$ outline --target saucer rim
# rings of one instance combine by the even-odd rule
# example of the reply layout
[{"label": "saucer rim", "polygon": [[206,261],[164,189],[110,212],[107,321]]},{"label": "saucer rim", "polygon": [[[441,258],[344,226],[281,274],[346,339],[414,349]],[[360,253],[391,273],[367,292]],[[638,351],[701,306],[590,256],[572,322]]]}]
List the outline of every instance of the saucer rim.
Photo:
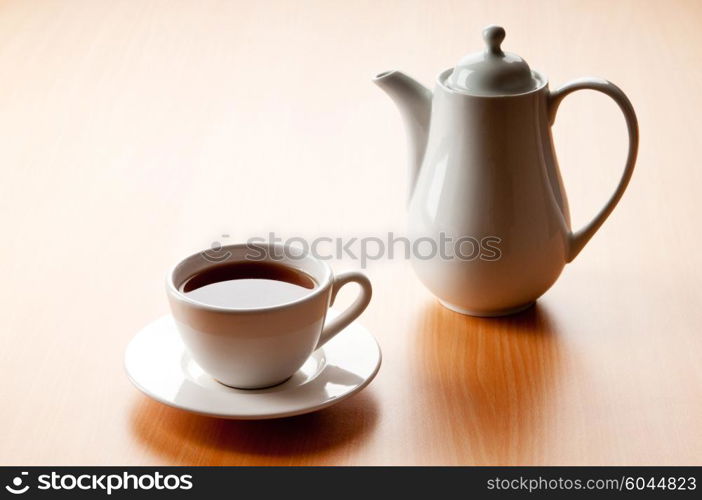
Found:
[{"label": "saucer rim", "polygon": [[[128,379],[142,394],[153,400],[173,408],[202,416],[216,418],[232,420],[268,420],[298,416],[322,410],[339,403],[364,389],[375,379],[381,367],[383,359],[382,351],[376,338],[368,329],[359,324],[368,334],[372,340],[377,354],[377,361],[373,370],[363,381],[345,394],[325,401],[321,404],[284,412],[271,413],[241,414],[206,412],[187,407],[165,399],[146,389],[132,377],[127,368],[127,352],[133,340],[147,327],[172,315],[166,314],[150,322],[139,330],[130,340],[127,344],[123,358],[123,368]],[[343,330],[359,322],[354,321]],[[246,391],[244,388],[235,390]]]}]

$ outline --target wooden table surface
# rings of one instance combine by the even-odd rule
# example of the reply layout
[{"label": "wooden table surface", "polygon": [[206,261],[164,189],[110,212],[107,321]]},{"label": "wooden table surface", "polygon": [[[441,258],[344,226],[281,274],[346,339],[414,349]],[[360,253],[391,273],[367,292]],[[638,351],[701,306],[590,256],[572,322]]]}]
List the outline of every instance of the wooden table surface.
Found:
[{"label": "wooden table surface", "polygon": [[[702,3],[693,1],[434,2],[144,1],[16,1],[0,1],[0,227],[3,231],[0,331],[0,464],[700,464],[702,460],[702,260],[700,228],[702,97]],[[125,345],[142,326],[168,312],[163,286],[165,270],[181,256],[212,244],[266,235],[345,238],[405,233],[405,135],[394,104],[369,81],[377,72],[398,67],[430,85],[436,73],[481,46],[481,28],[497,22],[508,29],[504,46],[550,76],[552,89],[581,75],[603,76],[623,87],[637,110],[641,129],[640,159],[626,195],[606,224],[533,309],[513,317],[490,319],[467,318],[442,308],[419,283],[405,259],[371,261],[367,266],[376,294],[360,321],[376,335],[385,356],[379,375],[364,392],[320,413],[277,421],[237,422],[196,416],[155,403],[131,386],[121,366]],[[604,96],[583,91],[565,100],[553,132],[576,227],[589,220],[609,196],[621,172],[627,146],[624,121],[615,105]],[[347,257],[331,263],[338,270],[358,268],[361,262]]]}]

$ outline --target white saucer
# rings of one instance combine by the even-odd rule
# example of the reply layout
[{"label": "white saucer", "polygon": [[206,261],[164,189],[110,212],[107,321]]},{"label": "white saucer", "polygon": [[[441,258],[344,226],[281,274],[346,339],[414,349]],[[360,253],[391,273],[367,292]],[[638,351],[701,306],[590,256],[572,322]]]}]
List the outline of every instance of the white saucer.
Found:
[{"label": "white saucer", "polygon": [[353,323],[312,355],[298,372],[281,385],[259,390],[241,390],[222,385],[203,372],[186,351],[171,316],[165,316],[144,327],[130,342],[125,353],[125,368],[132,383],[148,396],[167,405],[204,415],[232,419],[267,419],[285,417],[316,411],[332,405],[363,389],[377,375],[381,362],[381,352],[375,339],[361,324]]}]

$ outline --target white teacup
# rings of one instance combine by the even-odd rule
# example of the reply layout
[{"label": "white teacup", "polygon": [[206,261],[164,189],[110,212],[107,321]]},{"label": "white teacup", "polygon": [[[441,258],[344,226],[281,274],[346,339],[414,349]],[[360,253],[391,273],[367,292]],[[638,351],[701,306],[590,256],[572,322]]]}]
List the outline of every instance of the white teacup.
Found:
[{"label": "white teacup", "polygon": [[[204,252],[189,256],[176,265],[167,275],[167,293],[173,316],[185,345],[191,355],[204,371],[223,384],[237,388],[250,389],[272,386],[285,381],[299,369],[314,351],[322,346],[359,316],[370,302],[372,291],[370,280],[361,272],[347,272],[334,276],[330,267],[324,262],[290,247],[277,244],[239,244],[220,247],[216,263]],[[315,280],[316,286],[300,299],[265,307],[243,308],[222,307],[197,301],[181,291],[182,285],[193,276],[209,268],[227,263],[251,261],[252,257],[259,262],[271,262],[302,271]],[[358,283],[361,288],[359,296],[350,307],[333,319],[325,321],[328,309],[340,288],[350,282]]]}]

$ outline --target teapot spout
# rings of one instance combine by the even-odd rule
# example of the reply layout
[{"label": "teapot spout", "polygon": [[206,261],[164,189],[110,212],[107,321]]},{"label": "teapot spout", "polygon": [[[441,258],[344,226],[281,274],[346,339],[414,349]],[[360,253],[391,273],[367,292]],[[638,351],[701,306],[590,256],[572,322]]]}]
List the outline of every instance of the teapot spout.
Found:
[{"label": "teapot spout", "polygon": [[392,70],[380,73],[372,81],[386,92],[398,106],[404,122],[408,137],[410,151],[409,152],[410,174],[408,199],[411,199],[419,172],[425,153],[428,139],[432,102],[432,92],[412,78],[399,71]]}]

